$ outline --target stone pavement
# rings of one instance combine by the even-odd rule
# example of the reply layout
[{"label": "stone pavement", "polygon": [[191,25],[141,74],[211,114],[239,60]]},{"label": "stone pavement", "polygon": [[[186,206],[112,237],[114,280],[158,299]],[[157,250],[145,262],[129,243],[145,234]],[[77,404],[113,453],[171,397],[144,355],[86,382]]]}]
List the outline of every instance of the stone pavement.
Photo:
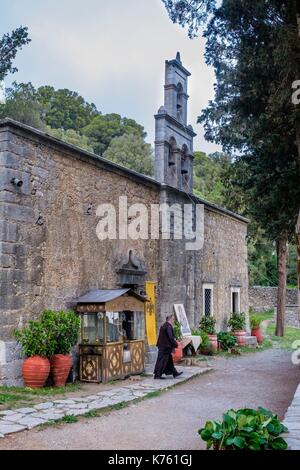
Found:
[{"label": "stone pavement", "polygon": [[66,416],[72,416],[84,415],[90,411],[103,409],[125,402],[129,402],[139,398],[145,397],[153,392],[167,389],[211,370],[211,367],[204,367],[196,366],[182,368],[183,373],[178,379],[168,378],[164,380],[155,380],[151,377],[136,383],[111,390],[104,391],[91,395],[77,398],[56,400],[42,403],[30,407],[1,411],[0,414],[0,437],[4,437],[5,435],[33,428],[37,426],[58,420]]},{"label": "stone pavement", "polygon": [[293,400],[286,413],[283,423],[288,429],[290,431],[284,437],[288,444],[290,450],[300,450],[300,384],[299,384],[295,393]]}]

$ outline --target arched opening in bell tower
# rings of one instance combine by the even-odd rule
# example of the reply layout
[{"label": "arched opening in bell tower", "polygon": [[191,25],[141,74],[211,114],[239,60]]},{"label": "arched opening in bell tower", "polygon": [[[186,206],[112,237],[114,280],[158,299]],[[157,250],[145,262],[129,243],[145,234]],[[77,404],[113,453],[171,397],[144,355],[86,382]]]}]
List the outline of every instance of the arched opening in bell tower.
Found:
[{"label": "arched opening in bell tower", "polygon": [[168,169],[167,167],[168,176],[167,180],[169,185],[175,185],[176,183],[177,161],[176,163],[177,144],[176,140],[173,136],[169,139],[168,150]]},{"label": "arched opening in bell tower", "polygon": [[189,189],[189,177],[190,177],[189,173],[188,154],[188,148],[186,144],[185,143],[182,147],[181,154],[181,179],[182,177],[181,185],[182,189],[186,191]]},{"label": "arched opening in bell tower", "polygon": [[182,122],[183,118],[183,88],[181,83],[179,82],[177,85],[177,94],[176,107],[177,117],[178,121]]}]

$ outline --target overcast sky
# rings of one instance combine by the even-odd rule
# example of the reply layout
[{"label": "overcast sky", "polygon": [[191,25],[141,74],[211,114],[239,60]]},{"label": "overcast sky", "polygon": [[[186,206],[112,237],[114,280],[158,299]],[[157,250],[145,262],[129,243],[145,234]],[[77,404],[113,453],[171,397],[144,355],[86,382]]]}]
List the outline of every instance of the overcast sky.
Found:
[{"label": "overcast sky", "polygon": [[154,138],[154,115],[163,103],[164,60],[175,58],[176,50],[180,51],[183,64],[192,74],[189,80],[189,122],[197,133],[194,148],[210,152],[218,150],[218,146],[206,142],[203,136],[203,128],[195,122],[201,110],[213,96],[214,72],[203,62],[204,42],[202,38],[190,40],[182,28],[171,23],[161,0],[11,0],[0,0],[0,27],[1,35],[21,25],[28,25],[31,42],[18,53],[15,63],[20,72],[6,78],[5,85],[9,86],[13,80],[20,82],[31,82],[36,86],[49,84],[57,88],[68,88],[81,94],[87,101],[94,102],[102,113],[114,112],[134,119],[143,125],[148,134],[147,140],[153,144]]}]

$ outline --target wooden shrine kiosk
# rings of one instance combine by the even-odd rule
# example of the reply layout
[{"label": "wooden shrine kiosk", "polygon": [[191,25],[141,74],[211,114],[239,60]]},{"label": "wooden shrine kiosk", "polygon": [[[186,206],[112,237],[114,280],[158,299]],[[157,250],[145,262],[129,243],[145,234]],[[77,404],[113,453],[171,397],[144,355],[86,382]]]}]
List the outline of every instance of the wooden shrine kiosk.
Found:
[{"label": "wooden shrine kiosk", "polygon": [[139,374],[144,371],[145,353],[145,327],[144,304],[146,299],[128,288],[109,290],[95,290],[77,299],[77,312],[81,317],[81,335],[79,347],[80,363],[80,380],[90,382],[106,382],[114,379],[123,378],[132,374]]}]

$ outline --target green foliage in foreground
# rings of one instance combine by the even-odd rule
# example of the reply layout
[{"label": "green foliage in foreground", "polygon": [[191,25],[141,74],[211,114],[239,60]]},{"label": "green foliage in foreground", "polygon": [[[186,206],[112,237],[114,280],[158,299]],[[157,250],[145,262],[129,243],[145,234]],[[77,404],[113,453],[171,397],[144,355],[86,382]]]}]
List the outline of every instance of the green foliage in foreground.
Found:
[{"label": "green foliage in foreground", "polygon": [[224,413],[222,422],[214,421],[207,421],[204,427],[198,431],[201,437],[207,444],[207,449],[224,450],[284,450],[288,447],[286,442],[280,435],[288,430],[271,411],[260,407],[256,410],[247,408],[235,411],[231,409]]}]

